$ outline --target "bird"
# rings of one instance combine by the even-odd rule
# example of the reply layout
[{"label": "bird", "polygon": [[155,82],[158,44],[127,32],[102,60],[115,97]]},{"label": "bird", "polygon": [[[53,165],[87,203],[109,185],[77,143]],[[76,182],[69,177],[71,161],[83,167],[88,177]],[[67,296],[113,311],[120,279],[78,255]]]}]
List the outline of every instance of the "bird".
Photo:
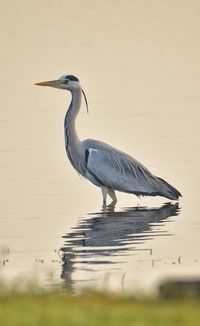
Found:
[{"label": "bird", "polygon": [[115,205],[117,202],[116,191],[133,194],[139,197],[144,196],[159,196],[164,197],[170,200],[178,200],[182,195],[178,190],[163,179],[154,175],[143,165],[133,157],[118,149],[101,141],[90,139],[81,141],[78,136],[75,123],[76,119],[81,107],[81,101],[83,95],[88,112],[88,102],[79,80],[76,76],[68,74],[62,76],[56,80],[35,83],[35,85],[42,86],[47,86],[71,92],[71,101],[64,119],[64,132],[66,153],[71,164],[78,174],[84,177],[101,189],[102,193],[104,208],[107,204],[107,196],[109,195],[112,201],[109,205]]}]

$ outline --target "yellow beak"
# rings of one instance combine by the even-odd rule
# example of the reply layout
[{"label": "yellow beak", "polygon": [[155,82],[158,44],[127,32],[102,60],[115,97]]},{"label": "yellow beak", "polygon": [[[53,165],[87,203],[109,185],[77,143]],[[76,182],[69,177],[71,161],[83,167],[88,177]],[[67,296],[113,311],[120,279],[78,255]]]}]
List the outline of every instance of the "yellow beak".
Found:
[{"label": "yellow beak", "polygon": [[35,83],[35,85],[42,86],[47,86],[56,87],[56,86],[64,83],[64,81],[62,80],[54,80],[50,81],[47,81],[43,82]]}]

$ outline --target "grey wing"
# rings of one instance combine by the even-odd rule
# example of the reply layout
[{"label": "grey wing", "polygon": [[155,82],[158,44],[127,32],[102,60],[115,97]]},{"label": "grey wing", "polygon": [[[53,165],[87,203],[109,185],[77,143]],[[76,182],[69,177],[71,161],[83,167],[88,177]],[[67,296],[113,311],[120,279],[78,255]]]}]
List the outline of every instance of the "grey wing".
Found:
[{"label": "grey wing", "polygon": [[159,191],[159,190],[156,184],[157,178],[152,175],[144,166],[130,156],[111,147],[105,148],[93,148],[88,148],[87,163],[87,170],[101,185],[120,191],[134,193],[139,195],[146,194],[155,193]]}]

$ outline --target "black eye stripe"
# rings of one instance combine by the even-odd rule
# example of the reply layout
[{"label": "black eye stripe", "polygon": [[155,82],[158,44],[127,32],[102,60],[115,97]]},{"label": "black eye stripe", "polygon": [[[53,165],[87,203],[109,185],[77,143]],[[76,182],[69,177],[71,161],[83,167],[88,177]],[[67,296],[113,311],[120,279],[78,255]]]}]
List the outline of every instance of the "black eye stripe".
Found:
[{"label": "black eye stripe", "polygon": [[67,80],[74,81],[79,81],[79,79],[73,75],[69,75],[65,76],[66,81]]}]

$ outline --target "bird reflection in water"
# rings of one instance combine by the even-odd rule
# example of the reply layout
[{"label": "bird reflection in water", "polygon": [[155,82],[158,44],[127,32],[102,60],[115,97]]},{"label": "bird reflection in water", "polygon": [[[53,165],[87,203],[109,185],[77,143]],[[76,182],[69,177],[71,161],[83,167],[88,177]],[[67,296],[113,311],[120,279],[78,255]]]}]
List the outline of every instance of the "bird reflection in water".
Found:
[{"label": "bird reflection in water", "polygon": [[64,245],[61,249],[62,253],[62,271],[61,278],[65,280],[67,286],[73,287],[72,275],[74,271],[89,271],[96,270],[97,266],[117,263],[118,258],[122,263],[122,255],[124,260],[127,255],[133,254],[134,251],[143,250],[147,250],[151,253],[151,248],[140,249],[140,245],[148,240],[160,235],[170,235],[166,230],[155,230],[158,225],[163,225],[167,218],[178,215],[180,210],[178,204],[168,203],[158,208],[136,207],[126,208],[120,211],[116,211],[112,207],[105,209],[98,213],[90,213],[87,217],[81,218],[77,226],[73,228],[70,232],[63,236],[66,240]]}]

